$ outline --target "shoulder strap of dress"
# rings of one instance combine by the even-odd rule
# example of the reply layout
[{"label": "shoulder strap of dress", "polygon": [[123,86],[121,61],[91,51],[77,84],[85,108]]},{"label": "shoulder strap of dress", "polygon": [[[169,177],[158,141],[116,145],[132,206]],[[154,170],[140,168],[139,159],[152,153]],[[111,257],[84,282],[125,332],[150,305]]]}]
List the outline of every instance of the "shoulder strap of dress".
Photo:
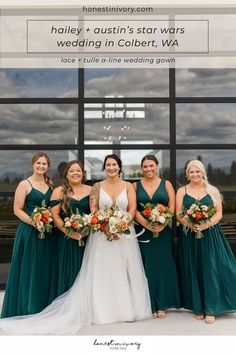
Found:
[{"label": "shoulder strap of dress", "polygon": [[30,179],[26,179],[29,183],[32,188],[33,188],[33,186],[29,180]]},{"label": "shoulder strap of dress", "polygon": [[185,189],[185,194],[187,194],[187,186],[185,184],[184,191]]},{"label": "shoulder strap of dress", "polygon": [[136,183],[136,191],[138,191],[141,185],[141,180],[138,180]]}]

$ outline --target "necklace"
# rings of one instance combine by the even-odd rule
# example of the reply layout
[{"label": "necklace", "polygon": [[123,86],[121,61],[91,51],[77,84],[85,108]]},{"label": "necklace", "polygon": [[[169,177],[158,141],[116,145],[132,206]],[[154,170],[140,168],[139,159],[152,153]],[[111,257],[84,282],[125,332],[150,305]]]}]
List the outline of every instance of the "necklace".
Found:
[{"label": "necklace", "polygon": [[144,179],[143,178],[144,184],[147,188],[153,189],[156,188],[157,185],[159,181],[157,180],[159,179],[155,179],[155,180],[151,182],[152,181],[148,181]]}]

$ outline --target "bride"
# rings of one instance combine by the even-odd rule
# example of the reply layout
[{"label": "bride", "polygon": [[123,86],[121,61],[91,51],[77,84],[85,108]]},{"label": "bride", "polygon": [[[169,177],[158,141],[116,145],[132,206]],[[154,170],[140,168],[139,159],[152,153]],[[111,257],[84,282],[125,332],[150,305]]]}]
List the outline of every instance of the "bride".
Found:
[{"label": "bride", "polygon": [[[99,231],[89,236],[85,251],[81,269],[72,287],[65,293],[56,299],[40,313],[34,315],[14,317],[0,320],[0,328],[4,333],[21,335],[36,334],[76,334],[81,327],[96,324],[103,324],[124,321],[132,321],[144,319],[151,316],[151,311],[148,287],[141,259],[137,238],[133,227],[131,225],[131,233],[128,238],[123,238],[119,240],[108,241],[105,235]],[[122,165],[120,158],[116,154],[106,155],[103,166],[106,176],[102,182],[95,184],[91,192],[90,201],[91,212],[106,208],[114,204],[122,211],[127,211],[134,217],[136,209],[136,199],[135,192],[131,184],[122,180],[120,176]]]}]

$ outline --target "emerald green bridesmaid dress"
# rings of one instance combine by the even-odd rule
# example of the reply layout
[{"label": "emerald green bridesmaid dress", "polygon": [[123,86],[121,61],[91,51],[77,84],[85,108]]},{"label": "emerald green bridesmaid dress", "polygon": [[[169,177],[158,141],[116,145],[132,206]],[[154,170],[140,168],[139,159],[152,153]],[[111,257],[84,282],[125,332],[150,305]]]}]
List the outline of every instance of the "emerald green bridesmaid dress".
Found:
[{"label": "emerald green bridesmaid dress", "polygon": [[[183,307],[191,310],[197,314],[218,315],[227,312],[232,312],[236,311],[236,260],[219,224],[217,224],[203,231],[204,237],[199,239],[195,238],[194,233],[189,230],[187,235],[183,234],[182,226],[179,227],[178,248],[178,257],[180,285]],[[192,196],[185,194],[183,202],[184,208],[188,208],[197,201]],[[200,200],[204,205],[214,205],[209,193]]]},{"label": "emerald green bridesmaid dress", "polygon": [[[177,273],[172,251],[172,240],[173,236],[172,231],[167,225],[164,230],[160,232],[158,238],[153,238],[152,232],[146,229],[142,235],[138,237],[143,263],[148,283],[151,303],[152,313],[161,310],[166,310],[170,308],[180,308],[180,299]],[[137,184],[137,208],[141,213],[143,209],[140,203],[144,204],[149,203],[155,204],[160,203],[164,205],[168,205],[169,198],[165,186],[165,181],[161,180],[160,184],[151,199],[142,185],[141,180]],[[143,227],[137,226],[137,232],[141,231]]]},{"label": "emerald green bridesmaid dress", "polygon": [[[47,234],[45,239],[39,239],[37,230],[32,226],[20,220],[17,230],[13,250],[12,259],[9,272],[1,315],[2,318],[38,313],[51,303],[56,296],[56,289],[57,285],[55,277],[55,271],[56,241],[52,234]],[[24,210],[30,216],[36,206],[41,206],[42,201],[45,200],[46,206],[49,205],[50,197],[52,192],[50,188],[45,194],[32,187],[31,191],[26,197]]]},{"label": "emerald green bridesmaid dress", "polygon": [[[60,229],[55,228],[55,235],[57,239],[58,243],[58,279],[57,284],[58,282],[57,297],[71,288],[76,278],[81,267],[85,246],[79,246],[79,242],[71,238],[67,238],[64,233],[59,230]],[[89,201],[89,196],[86,196],[79,200],[71,198],[69,203],[72,213],[76,213],[76,209],[81,214],[85,213],[86,214],[90,214]],[[59,200],[51,200],[51,207],[56,205],[62,201]],[[61,215],[62,220],[70,216],[61,210]],[[86,245],[86,236],[84,239]]]}]

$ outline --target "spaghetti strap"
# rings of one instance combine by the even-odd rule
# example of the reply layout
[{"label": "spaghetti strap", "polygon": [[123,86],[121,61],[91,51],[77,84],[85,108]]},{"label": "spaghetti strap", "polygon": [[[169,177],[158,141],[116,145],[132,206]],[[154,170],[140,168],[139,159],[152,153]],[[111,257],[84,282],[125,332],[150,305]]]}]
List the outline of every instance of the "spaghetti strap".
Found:
[{"label": "spaghetti strap", "polygon": [[185,196],[187,193],[187,186],[185,185],[184,189],[185,187]]},{"label": "spaghetti strap", "polygon": [[26,179],[29,183],[32,188],[34,188],[29,180],[30,179]]}]

